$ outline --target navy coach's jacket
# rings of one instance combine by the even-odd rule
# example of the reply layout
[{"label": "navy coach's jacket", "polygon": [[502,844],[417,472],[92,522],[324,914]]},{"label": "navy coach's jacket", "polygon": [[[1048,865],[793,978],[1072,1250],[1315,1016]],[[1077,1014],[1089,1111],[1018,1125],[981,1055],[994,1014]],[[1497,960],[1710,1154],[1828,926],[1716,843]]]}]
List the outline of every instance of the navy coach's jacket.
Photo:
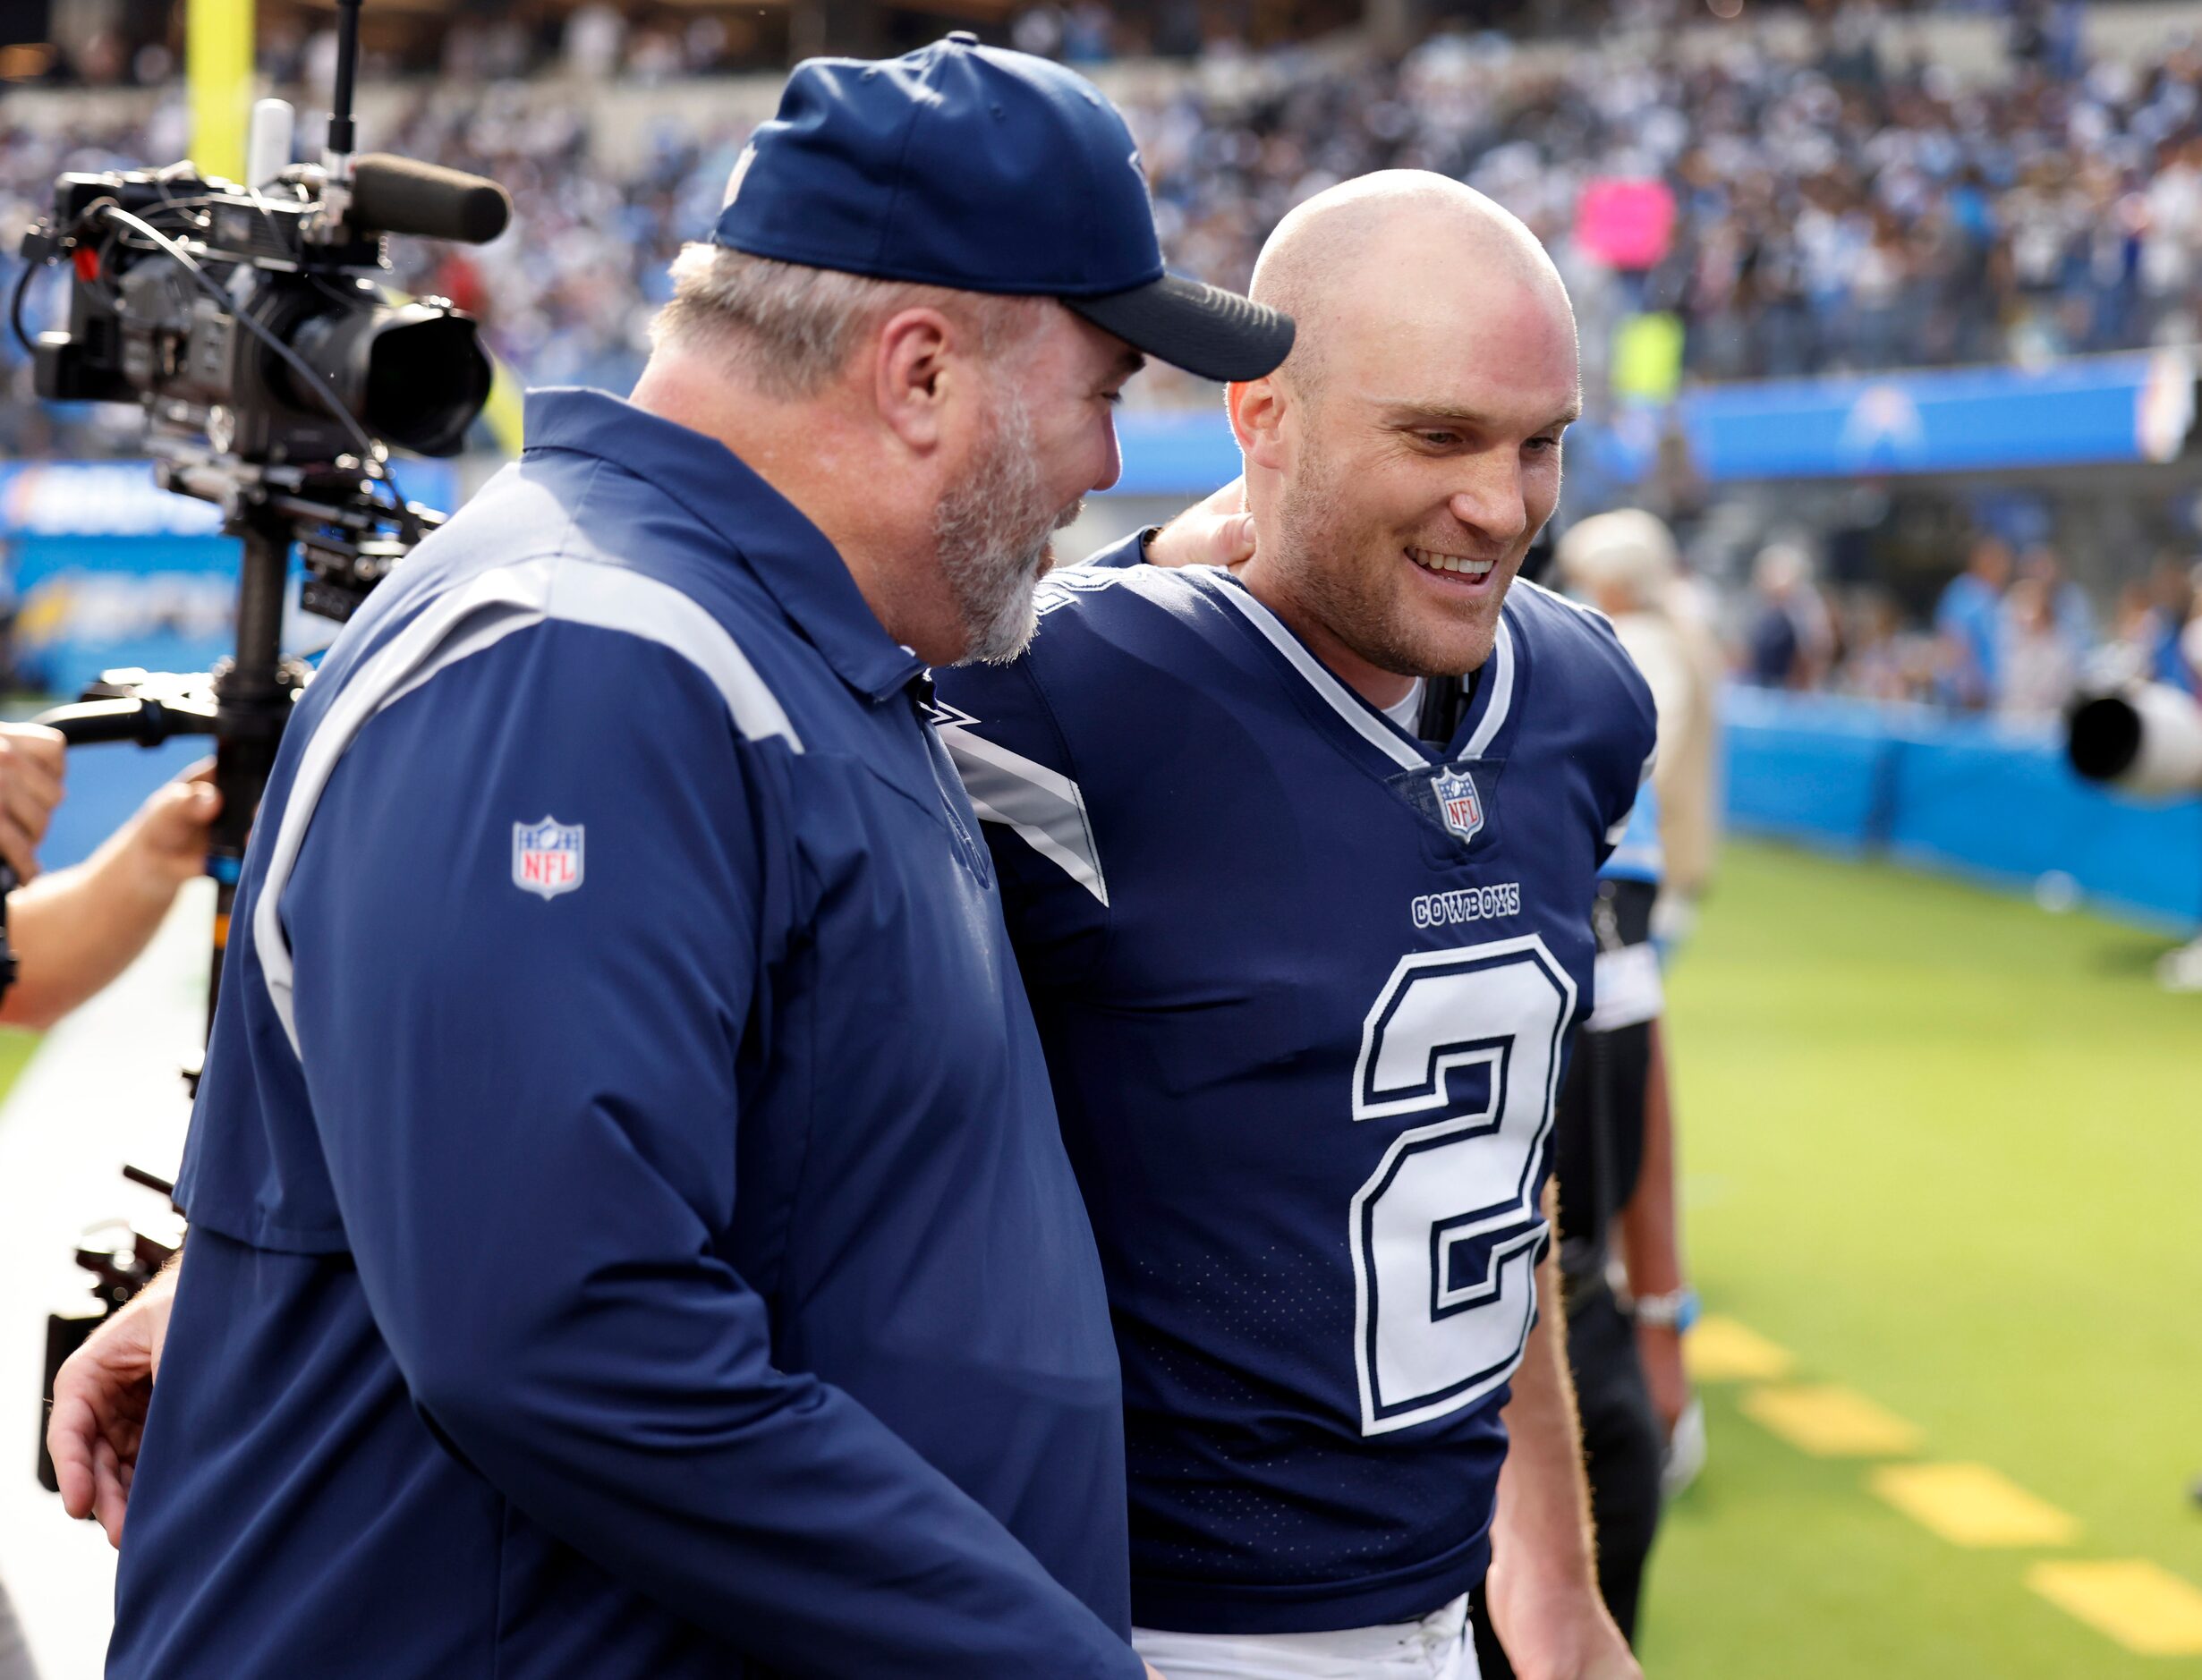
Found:
[{"label": "navy coach's jacket", "polygon": [[916,703],[917,660],[884,633],[822,536],[719,445],[599,393],[531,397],[526,454],[402,565],[341,637],[288,732],[251,850],[180,1192],[193,1227],[131,1510],[111,1676],[674,1680],[754,1670],[845,1676],[1130,1677],[1118,1378],[1091,1233],[1058,1141],[1046,1074],[971,809]]}]

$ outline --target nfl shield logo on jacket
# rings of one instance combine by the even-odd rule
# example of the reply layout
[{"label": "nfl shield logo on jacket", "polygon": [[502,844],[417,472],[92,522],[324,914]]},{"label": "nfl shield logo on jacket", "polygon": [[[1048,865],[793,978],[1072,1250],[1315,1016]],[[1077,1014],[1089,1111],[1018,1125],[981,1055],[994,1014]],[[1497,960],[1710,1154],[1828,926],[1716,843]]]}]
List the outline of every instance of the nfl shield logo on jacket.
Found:
[{"label": "nfl shield logo on jacket", "polygon": [[563,825],[548,815],[536,823],[514,823],[512,878],[515,886],[547,899],[574,890],[582,884],[584,867],[584,825]]}]

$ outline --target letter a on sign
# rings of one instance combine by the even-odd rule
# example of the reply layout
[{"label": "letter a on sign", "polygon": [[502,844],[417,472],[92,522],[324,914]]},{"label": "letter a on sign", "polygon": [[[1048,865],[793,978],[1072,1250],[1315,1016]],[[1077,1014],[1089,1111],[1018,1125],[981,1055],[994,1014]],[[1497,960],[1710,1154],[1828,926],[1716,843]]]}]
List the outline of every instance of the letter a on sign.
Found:
[{"label": "letter a on sign", "polygon": [[577,889],[582,884],[584,870],[584,826],[563,825],[548,815],[536,823],[514,823],[512,870],[514,885],[548,899]]}]

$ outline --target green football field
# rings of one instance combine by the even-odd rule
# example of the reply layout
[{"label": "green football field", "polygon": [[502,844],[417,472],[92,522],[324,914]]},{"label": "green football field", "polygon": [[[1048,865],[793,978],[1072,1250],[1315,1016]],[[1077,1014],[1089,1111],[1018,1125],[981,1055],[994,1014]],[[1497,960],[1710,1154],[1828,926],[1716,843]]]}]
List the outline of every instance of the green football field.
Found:
[{"label": "green football field", "polygon": [[0,1026],[0,1097],[12,1087],[39,1041],[39,1035],[19,1028]]},{"label": "green football field", "polygon": [[[2164,938],[1943,881],[1756,844],[1737,844],[1670,987],[1692,1268],[1716,1325],[1705,1352],[1735,1369],[1736,1324],[1764,1339],[1760,1374],[1705,1383],[1713,1455],[1704,1478],[1674,1507],[1654,1562],[1642,1648],[1652,1680],[1683,1676],[2060,1677],[2202,1674],[2202,1512],[2188,1491],[2202,1472],[2202,997],[2163,994],[2148,972]],[[1889,1501],[1908,1490],[1917,1516]]]}]

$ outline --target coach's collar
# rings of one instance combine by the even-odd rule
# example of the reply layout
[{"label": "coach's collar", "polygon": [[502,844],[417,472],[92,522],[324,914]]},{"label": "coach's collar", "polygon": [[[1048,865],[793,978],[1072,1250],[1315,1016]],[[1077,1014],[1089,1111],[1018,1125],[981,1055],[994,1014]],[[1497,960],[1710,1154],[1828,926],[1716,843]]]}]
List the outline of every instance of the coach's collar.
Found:
[{"label": "coach's collar", "polygon": [[664,490],[683,510],[728,543],[844,682],[876,702],[898,694],[924,669],[922,659],[892,640],[865,601],[840,556],[812,522],[720,442],[599,390],[569,387],[530,391],[526,399],[524,437],[527,449],[565,449],[603,459]]}]

